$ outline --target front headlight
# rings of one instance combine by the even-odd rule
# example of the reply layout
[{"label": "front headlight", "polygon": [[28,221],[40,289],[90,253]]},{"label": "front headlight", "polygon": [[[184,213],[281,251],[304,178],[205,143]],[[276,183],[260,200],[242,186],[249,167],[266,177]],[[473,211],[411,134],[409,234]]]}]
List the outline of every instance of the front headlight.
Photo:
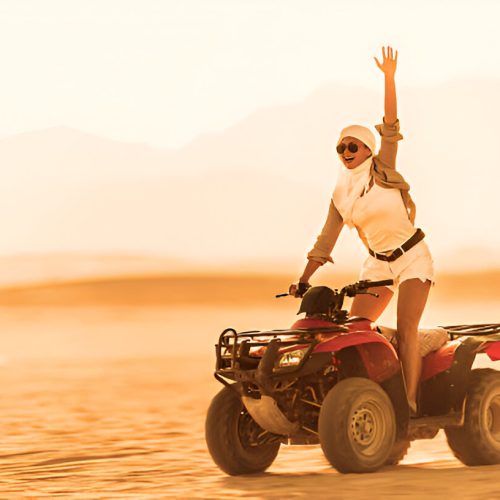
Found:
[{"label": "front headlight", "polygon": [[282,368],[299,365],[305,355],[306,349],[298,349],[288,352],[284,353],[280,358],[277,365],[277,368]]}]

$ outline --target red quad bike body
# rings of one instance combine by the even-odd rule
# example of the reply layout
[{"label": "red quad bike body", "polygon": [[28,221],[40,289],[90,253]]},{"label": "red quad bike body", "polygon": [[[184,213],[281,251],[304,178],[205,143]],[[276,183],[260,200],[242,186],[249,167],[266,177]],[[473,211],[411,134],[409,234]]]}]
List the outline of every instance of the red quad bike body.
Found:
[{"label": "red quad bike body", "polygon": [[[225,386],[213,400],[207,414],[206,437],[208,448],[214,460],[221,469],[231,475],[261,472],[271,465],[282,444],[320,444],[327,459],[339,472],[372,472],[386,465],[395,465],[404,457],[413,439],[434,437],[441,427],[445,429],[449,445],[457,457],[466,465],[500,464],[500,373],[490,369],[471,370],[477,353],[486,353],[492,361],[500,360],[500,324],[458,325],[427,331],[426,335],[439,335],[441,340],[431,352],[424,353],[418,399],[418,414],[411,419],[406,396],[405,384],[397,349],[383,329],[364,318],[350,318],[342,308],[344,297],[364,293],[383,282],[360,282],[338,291],[319,286],[307,292],[302,303],[310,293],[305,318],[297,320],[288,330],[238,332],[229,328],[222,333],[216,346],[216,378]],[[314,301],[314,292],[322,294],[319,309]]]}]

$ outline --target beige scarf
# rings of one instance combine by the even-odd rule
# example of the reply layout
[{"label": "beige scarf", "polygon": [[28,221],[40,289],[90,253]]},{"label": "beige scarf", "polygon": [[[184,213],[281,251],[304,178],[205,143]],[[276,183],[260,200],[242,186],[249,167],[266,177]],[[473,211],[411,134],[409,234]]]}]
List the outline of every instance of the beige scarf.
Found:
[{"label": "beige scarf", "polygon": [[374,156],[370,175],[373,176],[375,182],[380,186],[384,188],[394,188],[399,189],[408,214],[409,219],[413,223],[415,222],[416,208],[414,203],[409,193],[410,186],[405,180],[404,178],[397,170],[385,167],[383,163],[379,161],[378,156]]}]

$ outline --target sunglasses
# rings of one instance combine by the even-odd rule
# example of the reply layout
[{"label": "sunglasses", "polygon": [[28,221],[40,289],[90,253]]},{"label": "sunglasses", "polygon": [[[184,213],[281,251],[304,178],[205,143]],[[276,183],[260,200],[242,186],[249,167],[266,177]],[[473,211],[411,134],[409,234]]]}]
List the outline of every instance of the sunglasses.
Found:
[{"label": "sunglasses", "polygon": [[350,141],[347,145],[344,143],[340,143],[336,148],[338,154],[343,154],[346,149],[347,148],[351,153],[355,153],[358,151],[358,147],[355,143],[351,142]]}]

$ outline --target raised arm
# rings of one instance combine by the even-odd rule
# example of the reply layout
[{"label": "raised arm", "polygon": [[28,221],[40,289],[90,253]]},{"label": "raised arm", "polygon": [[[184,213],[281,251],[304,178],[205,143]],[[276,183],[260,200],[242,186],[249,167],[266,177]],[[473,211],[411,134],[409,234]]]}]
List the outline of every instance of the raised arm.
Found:
[{"label": "raised arm", "polygon": [[393,49],[390,47],[382,47],[382,63],[375,57],[375,61],[379,69],[384,73],[385,81],[384,119],[384,122],[388,124],[392,124],[396,122],[397,118],[397,104],[395,82],[395,73],[397,65],[398,52],[393,53]]},{"label": "raised arm", "polygon": [[375,61],[380,70],[384,73],[385,83],[384,118],[383,123],[376,127],[381,136],[381,144],[379,152],[374,158],[375,168],[396,169],[396,159],[398,148],[398,141],[402,139],[402,135],[399,132],[399,123],[397,115],[397,104],[395,84],[395,73],[397,64],[398,52],[393,53],[392,47],[382,48],[382,63],[375,57]]}]

